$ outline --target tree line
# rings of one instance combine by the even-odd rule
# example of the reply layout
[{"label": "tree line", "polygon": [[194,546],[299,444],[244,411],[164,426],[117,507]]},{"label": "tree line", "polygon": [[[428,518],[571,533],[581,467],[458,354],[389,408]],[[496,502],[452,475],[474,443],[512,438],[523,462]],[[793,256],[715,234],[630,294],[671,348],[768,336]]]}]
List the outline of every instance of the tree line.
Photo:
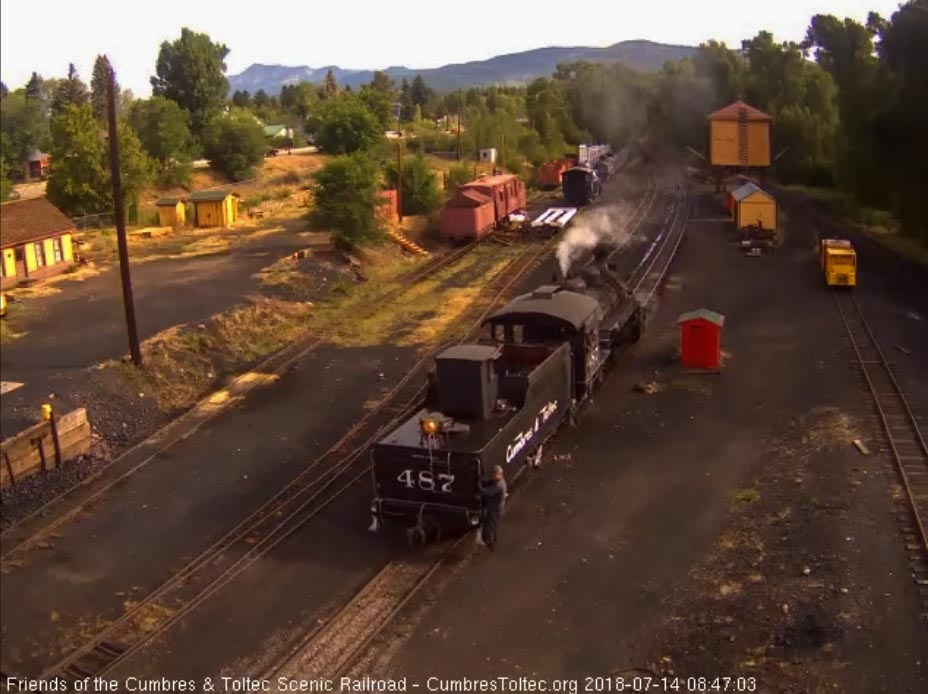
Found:
[{"label": "tree line", "polygon": [[[305,132],[323,152],[340,156],[338,186],[353,181],[362,189],[371,190],[370,177],[388,182],[392,158],[383,137],[386,130],[403,129],[410,179],[419,181],[408,197],[414,208],[434,206],[435,194],[415,192],[430,180],[422,152],[455,152],[465,161],[484,148],[497,147],[502,167],[522,174],[586,141],[707,151],[706,114],[740,98],[773,116],[774,174],[781,182],[838,187],[860,204],[893,211],[904,233],[928,240],[928,128],[928,0],[910,0],[888,19],[872,13],[865,23],[824,15],[812,16],[803,42],[779,42],[766,30],[732,48],[713,40],[698,46],[690,58],[666,64],[658,74],[642,74],[620,64],[569,63],[523,87],[482,87],[438,93],[420,76],[397,83],[382,71],[357,89],[339,85],[330,70],[321,84],[286,84],[278,95],[237,91],[230,95],[225,63],[229,48],[205,35],[183,28],[180,37],[159,47],[150,99],[136,99],[126,90],[118,98],[125,189],[131,197],[149,184],[186,185],[194,157],[203,156],[236,180],[251,176],[267,148],[260,121],[279,123],[293,129],[297,143]],[[98,56],[89,88],[71,64],[65,78],[45,80],[35,73],[26,85],[10,93],[2,84],[2,144],[0,162],[5,197],[10,166],[21,166],[32,149],[45,149],[53,156],[48,195],[71,215],[104,209],[108,174],[101,128],[105,110],[106,57]],[[469,167],[458,165],[449,173],[452,184],[466,179]]]}]

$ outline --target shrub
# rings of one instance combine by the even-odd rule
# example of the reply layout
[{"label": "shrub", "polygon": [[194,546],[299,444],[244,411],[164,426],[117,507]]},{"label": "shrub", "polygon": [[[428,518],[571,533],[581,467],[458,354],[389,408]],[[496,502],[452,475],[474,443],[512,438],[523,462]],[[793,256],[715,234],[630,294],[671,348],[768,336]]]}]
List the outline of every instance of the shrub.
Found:
[{"label": "shrub", "polygon": [[[437,209],[441,203],[441,195],[438,185],[438,178],[423,156],[406,157],[403,162],[402,199],[403,214],[423,214]],[[397,169],[395,161],[387,165],[386,175],[388,186],[397,187]]]},{"label": "shrub", "polygon": [[473,180],[473,167],[466,163],[460,162],[451,166],[447,173],[446,186],[446,191],[454,192],[460,186]]},{"label": "shrub", "polygon": [[252,177],[257,166],[263,159],[266,152],[266,143],[262,129],[249,112],[234,108],[229,114],[222,114],[212,119],[203,135],[204,152],[211,164],[234,180],[242,180]]},{"label": "shrub", "polygon": [[317,225],[331,229],[335,243],[343,247],[351,247],[377,238],[381,234],[375,215],[375,208],[380,187],[380,177],[377,165],[370,157],[360,152],[335,158],[314,174],[315,185],[314,190],[315,206],[310,216]]}]

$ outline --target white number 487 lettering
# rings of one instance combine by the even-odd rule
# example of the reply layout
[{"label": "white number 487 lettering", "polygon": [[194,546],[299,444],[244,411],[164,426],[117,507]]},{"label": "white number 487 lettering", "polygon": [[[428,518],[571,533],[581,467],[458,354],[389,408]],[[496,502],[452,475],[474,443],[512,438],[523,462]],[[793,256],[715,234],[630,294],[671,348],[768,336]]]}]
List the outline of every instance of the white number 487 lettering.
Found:
[{"label": "white number 487 lettering", "polygon": [[424,491],[446,493],[451,493],[455,476],[450,474],[444,473],[434,474],[429,470],[420,470],[416,476],[412,469],[405,469],[398,475],[397,480],[409,489],[418,488]]}]

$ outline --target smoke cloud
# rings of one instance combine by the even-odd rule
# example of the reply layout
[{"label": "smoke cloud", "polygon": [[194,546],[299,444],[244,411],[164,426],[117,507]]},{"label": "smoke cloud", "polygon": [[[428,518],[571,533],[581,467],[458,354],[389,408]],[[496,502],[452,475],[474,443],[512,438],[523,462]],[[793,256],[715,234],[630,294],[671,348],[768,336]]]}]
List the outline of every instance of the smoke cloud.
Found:
[{"label": "smoke cloud", "polygon": [[572,265],[583,253],[603,244],[617,248],[627,244],[632,235],[627,229],[627,224],[633,214],[633,206],[626,204],[614,204],[609,206],[592,208],[584,211],[581,219],[569,227],[559,244],[555,252],[562,274],[566,276]]}]

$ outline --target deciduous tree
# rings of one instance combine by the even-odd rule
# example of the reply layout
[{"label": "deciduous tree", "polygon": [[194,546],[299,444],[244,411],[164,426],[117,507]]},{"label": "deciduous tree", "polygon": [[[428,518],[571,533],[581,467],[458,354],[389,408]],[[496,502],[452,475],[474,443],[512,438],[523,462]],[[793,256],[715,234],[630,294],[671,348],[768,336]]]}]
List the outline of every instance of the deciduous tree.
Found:
[{"label": "deciduous tree", "polygon": [[165,97],[177,102],[190,116],[192,132],[198,137],[202,137],[204,129],[211,118],[223,109],[228,91],[228,82],[225,76],[226,65],[224,61],[230,51],[225,45],[213,42],[207,34],[195,32],[185,27],[176,41],[162,43],[157,60],[156,75],[151,78],[153,94]]},{"label": "deciduous tree", "polygon": [[183,185],[189,182],[191,171],[191,162],[195,149],[193,138],[188,125],[188,117],[176,102],[159,96],[154,96],[149,99],[136,101],[132,106],[129,112],[128,120],[147,154],[155,161],[159,181],[164,185]]},{"label": "deciduous tree", "polygon": [[335,154],[345,154],[369,148],[381,141],[383,129],[376,117],[357,96],[350,94],[341,94],[335,98],[328,99],[319,106],[318,113],[319,125],[316,133],[315,142],[323,151]]}]

